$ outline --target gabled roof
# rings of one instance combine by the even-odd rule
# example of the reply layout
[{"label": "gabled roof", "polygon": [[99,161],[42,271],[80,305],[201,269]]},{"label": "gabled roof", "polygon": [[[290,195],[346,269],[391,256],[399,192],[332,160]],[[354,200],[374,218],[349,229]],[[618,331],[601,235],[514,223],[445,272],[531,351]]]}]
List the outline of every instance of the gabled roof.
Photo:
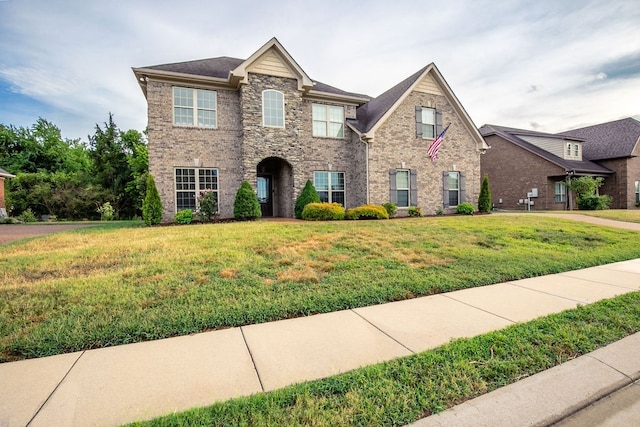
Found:
[{"label": "gabled roof", "polygon": [[582,138],[585,142],[583,145],[583,152],[586,157],[592,160],[600,160],[634,156],[640,140],[640,121],[630,117],[623,119],[567,131],[560,134],[562,135]]},{"label": "gabled roof", "polygon": [[563,141],[573,141],[582,142],[582,139],[574,137],[533,131],[486,124],[479,129],[483,137],[487,137],[492,135],[496,135],[538,156],[562,168],[567,172],[571,172],[575,174],[584,174],[607,175],[613,174],[613,171],[589,160],[584,159],[584,144],[583,147],[583,161],[567,160],[555,155],[539,147],[524,140],[519,136],[528,136],[549,138],[556,139]]},{"label": "gabled roof", "polygon": [[485,150],[489,148],[478,131],[475,125],[435,65],[431,63],[372,100],[357,108],[356,120],[350,120],[349,123],[354,130],[368,138],[372,138],[377,128],[383,124],[386,120],[426,76],[430,76],[448,100],[459,117],[467,130],[475,141],[478,149]]},{"label": "gabled roof", "polygon": [[13,178],[16,176],[12,174],[11,174],[4,170],[5,169],[0,168],[0,177],[7,178]]},{"label": "gabled roof", "polygon": [[359,105],[371,99],[369,96],[345,91],[311,79],[284,48],[276,38],[272,38],[247,59],[242,59],[225,56],[198,60],[134,68],[132,68],[146,97],[146,80],[149,76],[176,81],[192,81],[227,86],[237,88],[239,84],[246,82],[247,70],[269,50],[274,50],[285,63],[287,67],[296,77],[298,81],[298,89],[316,97],[336,98]]}]

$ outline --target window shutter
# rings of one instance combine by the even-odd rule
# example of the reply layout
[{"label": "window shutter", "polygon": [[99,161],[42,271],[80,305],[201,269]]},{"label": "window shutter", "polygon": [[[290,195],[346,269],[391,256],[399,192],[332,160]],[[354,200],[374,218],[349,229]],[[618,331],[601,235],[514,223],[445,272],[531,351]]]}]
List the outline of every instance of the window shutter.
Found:
[{"label": "window shutter", "polygon": [[447,171],[443,171],[443,204],[444,208],[448,208],[449,206],[449,200],[448,179],[448,173]]},{"label": "window shutter", "polygon": [[397,192],[396,177],[397,173],[396,169],[390,169],[389,172],[390,185],[389,200],[390,203],[397,203]]},{"label": "window shutter", "polygon": [[467,202],[466,201],[466,183],[465,174],[462,172],[460,172],[460,184],[459,182],[460,188],[460,198],[459,203]]},{"label": "window shutter", "polygon": [[436,121],[436,133],[435,131],[436,138],[441,133],[443,129],[442,120],[442,110],[438,109],[437,108],[435,113]]},{"label": "window shutter", "polygon": [[418,204],[417,180],[417,170],[411,168],[410,173],[410,205],[415,206],[419,205]]},{"label": "window shutter", "polygon": [[416,135],[418,138],[422,138],[423,134],[422,119],[422,107],[420,106],[416,106],[415,109],[416,130]]}]

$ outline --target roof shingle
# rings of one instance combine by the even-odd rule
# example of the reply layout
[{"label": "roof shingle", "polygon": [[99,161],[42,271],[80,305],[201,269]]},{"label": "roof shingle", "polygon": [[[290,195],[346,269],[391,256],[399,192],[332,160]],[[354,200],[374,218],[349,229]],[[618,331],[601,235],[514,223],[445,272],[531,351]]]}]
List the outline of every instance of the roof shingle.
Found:
[{"label": "roof shingle", "polygon": [[583,145],[583,152],[585,156],[591,160],[599,160],[626,157],[631,156],[636,145],[640,137],[640,122],[630,117],[624,119],[567,131],[559,134],[561,135],[582,138],[585,142]]}]

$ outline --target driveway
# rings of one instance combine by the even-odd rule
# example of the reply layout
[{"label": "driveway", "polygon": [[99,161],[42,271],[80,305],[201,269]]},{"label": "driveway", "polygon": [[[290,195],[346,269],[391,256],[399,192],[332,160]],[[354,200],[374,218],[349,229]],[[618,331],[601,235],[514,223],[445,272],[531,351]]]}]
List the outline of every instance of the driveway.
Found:
[{"label": "driveway", "polygon": [[0,244],[4,244],[25,238],[34,237],[70,230],[94,226],[97,224],[42,224],[32,225],[0,224]]}]

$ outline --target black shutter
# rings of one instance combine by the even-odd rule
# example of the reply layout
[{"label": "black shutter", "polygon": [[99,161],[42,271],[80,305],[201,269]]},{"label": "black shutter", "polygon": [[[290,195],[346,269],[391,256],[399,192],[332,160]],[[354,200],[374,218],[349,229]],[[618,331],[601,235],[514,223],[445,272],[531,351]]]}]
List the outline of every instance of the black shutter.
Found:
[{"label": "black shutter", "polygon": [[435,137],[436,137],[441,133],[443,129],[442,120],[442,112],[440,109],[436,109],[435,113],[436,121]]},{"label": "black shutter", "polygon": [[448,173],[447,171],[443,171],[443,204],[444,208],[448,208],[449,206],[449,200],[448,179]]},{"label": "black shutter", "polygon": [[466,183],[465,174],[461,171],[459,175],[460,177],[460,184],[459,182],[460,190],[460,198],[459,203],[467,202],[466,201]]},{"label": "black shutter", "polygon": [[390,169],[389,172],[390,187],[389,196],[389,202],[392,203],[397,203],[397,185],[396,180],[397,170],[395,169]]},{"label": "black shutter", "polygon": [[416,136],[419,138],[423,138],[422,114],[422,107],[420,106],[416,106],[415,109],[416,132]]},{"label": "black shutter", "polygon": [[417,178],[417,170],[411,168],[410,173],[410,202],[409,204],[413,206],[417,206],[418,204]]}]

